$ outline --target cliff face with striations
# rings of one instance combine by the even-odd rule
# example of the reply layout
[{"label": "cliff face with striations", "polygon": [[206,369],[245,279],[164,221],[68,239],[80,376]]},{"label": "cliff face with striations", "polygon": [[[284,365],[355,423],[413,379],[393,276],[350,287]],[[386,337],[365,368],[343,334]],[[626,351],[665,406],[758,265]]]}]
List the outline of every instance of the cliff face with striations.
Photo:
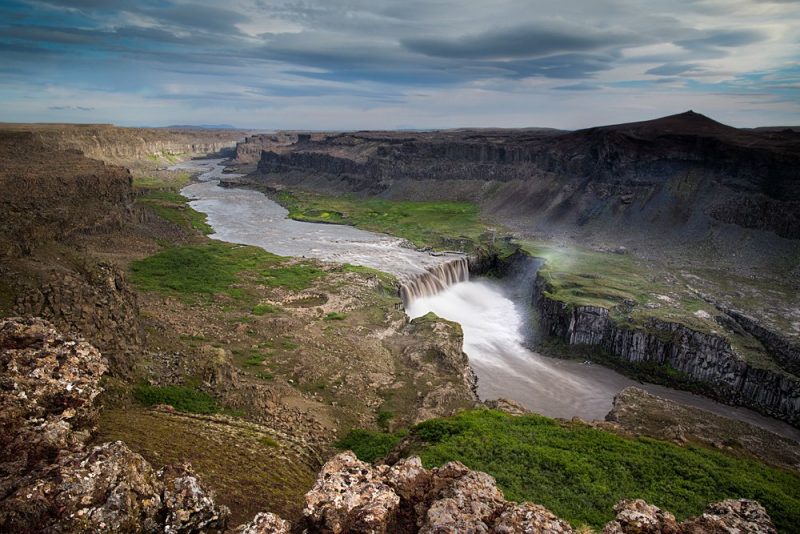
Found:
[{"label": "cliff face with striations", "polygon": [[743,229],[768,232],[784,238],[800,239],[800,182],[795,171],[800,163],[800,134],[792,131],[743,130],[725,126],[699,114],[690,112],[646,122],[601,127],[571,132],[536,129],[514,130],[454,130],[431,132],[360,132],[309,136],[279,150],[265,144],[257,172],[260,180],[328,192],[354,192],[412,199],[462,199],[480,202],[488,213],[516,227],[541,231],[579,230],[593,236],[603,232],[618,236],[648,234],[680,239],[704,237],[708,231],[729,225]]},{"label": "cliff face with striations", "polygon": [[0,253],[5,255],[28,254],[38,245],[50,241],[59,241],[80,232],[90,232],[123,225],[131,216],[133,193],[130,174],[126,169],[90,159],[73,150],[55,150],[42,144],[33,134],[0,132],[0,156],[4,163],[0,172],[0,224],[5,228],[0,238]]},{"label": "cliff face with striations", "polygon": [[133,192],[130,173],[126,169],[91,159],[74,150],[60,150],[42,145],[34,134],[0,132],[0,157],[5,163],[0,173],[0,260],[2,283],[13,290],[14,298],[7,304],[13,313],[42,316],[54,322],[63,330],[83,335],[108,354],[115,371],[126,373],[132,366],[132,355],[140,346],[142,337],[135,295],[129,288],[121,271],[111,263],[95,260],[72,249],[66,242],[81,234],[102,233],[123,228],[133,223]]},{"label": "cliff face with striations", "polygon": [[184,128],[127,128],[104,124],[77,125],[73,124],[0,124],[0,130],[16,133],[28,133],[44,145],[61,150],[79,150],[88,157],[110,162],[128,164],[136,160],[143,160],[167,156],[181,156],[186,159],[234,148],[236,142],[243,137],[244,132],[236,130],[220,130]]},{"label": "cliff face with striations", "polygon": [[539,326],[542,335],[557,338],[570,345],[586,345],[600,347],[618,361],[636,364],[655,364],[679,373],[684,377],[708,387],[714,395],[727,402],[746,406],[761,412],[790,422],[795,425],[800,425],[800,382],[791,375],[754,366],[737,354],[726,340],[715,334],[696,331],[680,324],[652,319],[647,327],[632,327],[617,323],[609,317],[609,310],[603,307],[570,305],[548,297],[547,284],[540,276],[534,286],[533,303],[540,315]]}]

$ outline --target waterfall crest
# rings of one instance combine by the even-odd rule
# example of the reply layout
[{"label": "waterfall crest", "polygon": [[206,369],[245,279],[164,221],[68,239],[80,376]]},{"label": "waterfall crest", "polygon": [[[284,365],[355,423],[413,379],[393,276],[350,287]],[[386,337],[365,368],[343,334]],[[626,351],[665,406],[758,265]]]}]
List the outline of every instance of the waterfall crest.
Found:
[{"label": "waterfall crest", "polygon": [[400,295],[405,307],[417,298],[434,295],[457,283],[469,281],[469,259],[465,256],[429,268],[423,273],[400,285]]}]

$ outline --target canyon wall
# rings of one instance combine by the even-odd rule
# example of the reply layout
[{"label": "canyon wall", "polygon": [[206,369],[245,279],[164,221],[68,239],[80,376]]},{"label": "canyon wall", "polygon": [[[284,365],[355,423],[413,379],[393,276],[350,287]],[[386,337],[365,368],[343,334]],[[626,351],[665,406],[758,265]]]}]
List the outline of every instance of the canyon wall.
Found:
[{"label": "canyon wall", "polygon": [[486,213],[515,228],[534,231],[639,239],[644,236],[674,239],[678,245],[689,239],[703,239],[711,232],[757,232],[772,239],[765,248],[776,248],[775,238],[800,239],[800,182],[796,170],[800,164],[800,133],[789,131],[746,130],[729,127],[696,113],[690,112],[646,122],[594,128],[572,132],[540,129],[502,130],[448,130],[432,132],[359,132],[300,136],[293,145],[264,144],[255,180],[330,193],[346,192],[414,200],[468,200],[480,203]]},{"label": "canyon wall", "polygon": [[45,145],[31,132],[0,132],[0,159],[4,161],[0,174],[0,224],[5,228],[0,238],[0,254],[29,254],[38,245],[51,241],[61,241],[77,233],[97,231],[107,228],[119,227],[131,219],[133,199],[132,179],[129,170],[85,157],[79,151],[54,149]]},{"label": "canyon wall", "polygon": [[755,366],[736,353],[729,343],[719,335],[696,331],[680,324],[651,319],[647,326],[632,327],[615,321],[609,317],[609,310],[602,307],[570,305],[549,297],[547,284],[540,276],[534,285],[533,304],[539,314],[539,329],[542,336],[556,338],[569,345],[596,346],[621,363],[634,364],[654,364],[676,373],[676,379],[686,379],[700,384],[714,396],[728,403],[746,406],[762,413],[787,421],[796,426],[800,425],[800,381],[791,374]]},{"label": "canyon wall", "polygon": [[185,159],[217,152],[228,149],[233,153],[236,142],[244,136],[244,132],[236,130],[224,130],[193,128],[129,128],[100,124],[77,125],[73,124],[0,124],[0,130],[17,133],[27,132],[43,145],[60,150],[74,149],[80,151],[88,157],[110,162],[127,164],[137,160],[156,159],[160,157],[180,156]]}]

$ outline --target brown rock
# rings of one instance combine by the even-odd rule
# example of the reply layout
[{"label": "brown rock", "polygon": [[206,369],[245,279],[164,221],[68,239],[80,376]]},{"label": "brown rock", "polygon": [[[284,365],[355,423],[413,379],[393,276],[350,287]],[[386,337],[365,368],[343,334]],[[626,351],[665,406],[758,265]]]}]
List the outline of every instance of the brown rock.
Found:
[{"label": "brown rock", "polygon": [[613,509],[617,514],[615,520],[608,523],[604,529],[604,534],[677,534],[679,531],[677,523],[673,515],[640,499],[620,501]]},{"label": "brown rock", "polygon": [[313,488],[306,495],[306,506],[303,512],[312,529],[337,534],[341,532],[376,533],[386,532],[392,524],[401,499],[394,492],[382,479],[388,468],[375,468],[357,459],[353,453],[348,451],[335,456],[324,465]]},{"label": "brown rock", "polygon": [[689,519],[681,524],[681,532],[687,534],[726,534],[740,532],[754,534],[777,534],[776,530],[766,511],[758,502],[744,499],[736,500],[731,499],[709,505],[701,516]]},{"label": "brown rock", "polygon": [[291,526],[289,522],[282,519],[278,516],[272,513],[262,513],[256,515],[253,520],[240,526],[235,530],[235,534],[289,534],[291,531]]},{"label": "brown rock", "polygon": [[574,532],[570,525],[557,517],[548,509],[540,505],[529,503],[511,505],[499,517],[494,523],[493,534],[513,534],[517,533],[534,534],[570,534]]}]

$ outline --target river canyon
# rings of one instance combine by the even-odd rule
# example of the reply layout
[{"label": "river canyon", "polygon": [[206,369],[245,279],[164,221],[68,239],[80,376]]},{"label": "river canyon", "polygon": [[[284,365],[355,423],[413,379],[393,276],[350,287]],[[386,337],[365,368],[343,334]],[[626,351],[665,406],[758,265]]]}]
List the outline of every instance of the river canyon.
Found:
[{"label": "river canyon", "polygon": [[509,398],[542,415],[561,418],[602,419],[611,409],[614,396],[625,387],[636,385],[655,395],[717,414],[747,422],[796,440],[800,439],[800,429],[744,408],[725,405],[701,396],[657,385],[638,382],[593,362],[550,358],[529,349],[533,332],[530,302],[536,275],[536,266],[529,266],[521,272],[504,279],[478,277],[470,280],[465,258],[454,254],[432,254],[412,249],[400,239],[341,225],[299,222],[287,218],[287,210],[256,190],[218,186],[220,178],[233,178],[236,174],[224,173],[225,160],[211,159],[186,162],[173,167],[198,173],[198,181],[181,190],[194,209],[206,214],[213,229],[212,239],[258,246],[278,255],[308,257],[374,268],[398,276],[407,315],[412,319],[432,312],[443,318],[459,323],[464,333],[464,350],[478,379],[478,394],[482,400]]}]

